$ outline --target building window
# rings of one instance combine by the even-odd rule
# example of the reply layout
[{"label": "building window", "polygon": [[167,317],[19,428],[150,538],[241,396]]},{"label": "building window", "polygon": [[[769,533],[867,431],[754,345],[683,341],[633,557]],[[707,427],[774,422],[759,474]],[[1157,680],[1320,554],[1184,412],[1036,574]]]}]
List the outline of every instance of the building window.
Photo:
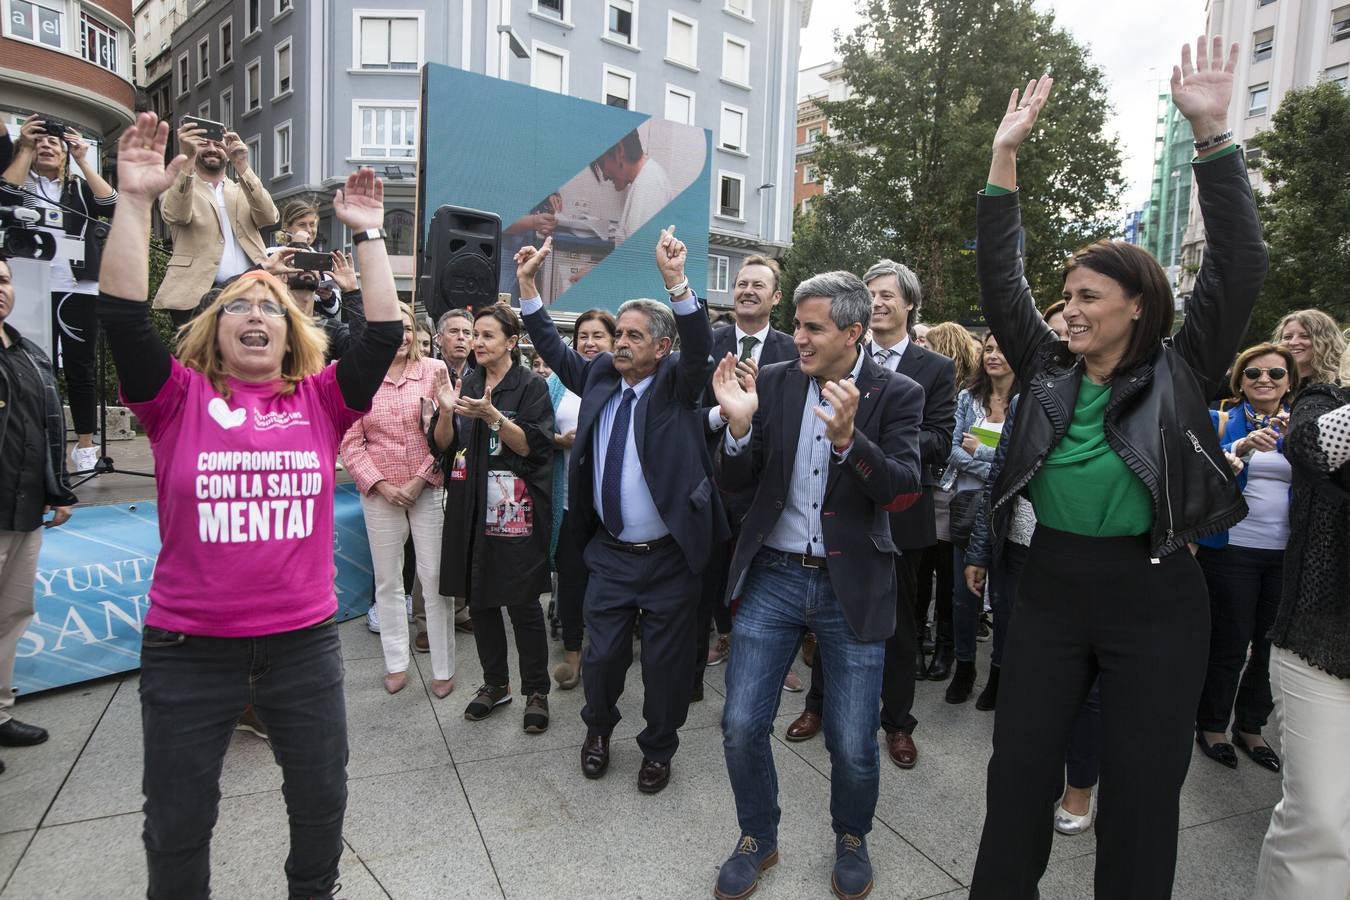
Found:
[{"label": "building window", "polygon": [[1273,46],[1274,28],[1266,28],[1255,33],[1253,37],[1253,54],[1252,61],[1257,62],[1270,59],[1273,54]]},{"label": "building window", "polygon": [[415,232],[415,219],[412,212],[399,209],[391,209],[386,212],[383,225],[387,237],[385,242],[388,255],[412,255]]},{"label": "building window", "polygon": [[227,128],[232,128],[233,118],[233,97],[232,86],[222,91],[219,97],[220,105],[220,120]]},{"label": "building window", "polygon": [[807,197],[802,199],[799,205],[799,211],[803,214],[808,213],[813,205],[814,197]]},{"label": "building window", "polygon": [[743,177],[736,175],[721,173],[719,181],[719,195],[718,212],[719,216],[742,219],[742,207]]},{"label": "building window", "polygon": [[245,34],[248,35],[260,30],[261,18],[261,0],[245,0],[244,5],[244,22]]},{"label": "building window", "polygon": [[358,103],[356,107],[357,130],[358,140],[353,152],[357,158],[376,158],[409,159],[415,157],[417,136],[417,110],[415,106],[400,106],[366,105]]},{"label": "building window", "polygon": [[666,88],[665,107],[664,117],[668,120],[687,125],[694,125],[695,101],[695,93],[667,84]]},{"label": "building window", "polygon": [[249,138],[245,142],[249,152],[249,163],[250,167],[259,172],[263,171],[261,153],[261,135],[254,135]]},{"label": "building window", "polygon": [[228,18],[221,23],[219,32],[221,68],[228,66],[233,61],[232,48],[233,41],[232,24],[232,18]]},{"label": "building window", "polygon": [[821,139],[823,132],[822,126],[812,126],[807,129],[806,134],[806,142],[809,144],[817,142]]},{"label": "building window", "polygon": [[42,44],[57,49],[62,49],[64,45],[64,13],[65,3],[52,0],[10,0],[9,25],[8,34],[13,37]]},{"label": "building window", "polygon": [[176,77],[176,95],[180,97],[186,95],[189,90],[190,81],[189,68],[189,57],[187,53],[183,53],[177,58]]},{"label": "building window", "polygon": [[747,111],[743,108],[723,103],[721,109],[719,146],[724,149],[740,152],[744,152],[746,145],[746,119]]},{"label": "building window", "polygon": [[1247,111],[1246,115],[1250,117],[1264,115],[1267,111],[1270,90],[1268,82],[1250,88]]},{"label": "building window", "polygon": [[724,36],[724,43],[722,73],[722,79],[742,85],[748,85],[750,77],[750,51],[748,42],[729,36]]},{"label": "building window", "polygon": [[531,86],[559,93],[568,93],[568,51],[535,42],[532,49],[531,74]]},{"label": "building window", "polygon": [[275,15],[279,16],[291,10],[293,5],[292,0],[276,0],[276,10]]},{"label": "building window", "polygon": [[607,4],[607,36],[614,40],[630,45],[634,43],[634,0],[610,0]]},{"label": "building window", "polygon": [[198,85],[208,80],[210,75],[209,48],[210,44],[209,37],[204,37],[198,42],[197,49],[197,57]]},{"label": "building window", "polygon": [[359,51],[360,69],[414,71],[420,65],[420,19],[415,17],[364,17],[360,18],[359,38],[360,44]]},{"label": "building window", "polygon": [[819,182],[819,169],[814,165],[805,165],[803,168],[802,180],[804,184],[815,184]]},{"label": "building window", "polygon": [[1337,66],[1331,67],[1324,71],[1323,80],[1337,84],[1345,92],[1350,86],[1350,64],[1342,64]]},{"label": "building window", "polygon": [[725,293],[729,291],[729,258],[721,255],[709,255],[709,283],[708,288],[710,292],[718,292]]},{"label": "building window", "polygon": [[745,18],[750,18],[752,9],[751,0],[725,0],[724,10]]},{"label": "building window", "polygon": [[292,39],[288,38],[274,48],[274,99],[292,91]]},{"label": "building window", "polygon": [[211,120],[211,105],[209,99],[200,104],[197,110],[197,117],[204,119]]},{"label": "building window", "polygon": [[1258,0],[1258,8],[1270,5],[1276,1],[1274,0]]},{"label": "building window", "polygon": [[627,109],[632,109],[634,104],[634,87],[635,75],[630,72],[608,66],[604,66],[604,85],[602,101],[607,105]]},{"label": "building window", "polygon": [[564,21],[566,20],[566,11],[565,0],[535,0],[535,12]]},{"label": "building window", "polygon": [[261,68],[260,59],[255,58],[246,67],[245,85],[246,91],[246,112],[251,112],[260,108],[261,92]]},{"label": "building window", "polygon": [[288,120],[275,128],[274,135],[274,176],[278,177],[291,175],[291,122]]},{"label": "building window", "polygon": [[667,51],[666,58],[670,61],[693,68],[697,68],[697,21],[672,12],[669,13]]},{"label": "building window", "polygon": [[1335,43],[1344,40],[1350,39],[1350,4],[1332,10],[1331,35],[1331,42]]},{"label": "building window", "polygon": [[118,40],[117,31],[100,20],[82,11],[80,15],[81,33],[81,52],[84,59],[115,73],[119,71],[118,66]]}]

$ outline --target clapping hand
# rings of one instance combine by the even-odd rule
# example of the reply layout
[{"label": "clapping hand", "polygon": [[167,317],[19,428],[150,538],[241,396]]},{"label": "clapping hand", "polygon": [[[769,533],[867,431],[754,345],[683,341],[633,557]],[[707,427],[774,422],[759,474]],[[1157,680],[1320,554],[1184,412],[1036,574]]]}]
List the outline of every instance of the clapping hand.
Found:
[{"label": "clapping hand", "polygon": [[837,452],[847,448],[852,443],[854,428],[854,421],[858,405],[860,394],[855,384],[850,380],[843,381],[827,381],[821,390],[822,401],[829,401],[830,410],[823,405],[813,407],[812,412],[820,419],[826,423],[826,435]]},{"label": "clapping hand", "polygon": [[382,180],[376,176],[371,167],[362,167],[347,177],[344,188],[337,190],[334,202],[334,212],[338,219],[352,231],[378,230],[384,226],[384,189]]},{"label": "clapping hand", "polygon": [[1211,42],[1202,34],[1196,41],[1194,65],[1190,45],[1183,45],[1180,66],[1174,66],[1171,78],[1171,92],[1173,103],[1191,125],[1196,141],[1202,141],[1226,131],[1235,71],[1239,57],[1239,47],[1236,42],[1230,46],[1225,60],[1223,40],[1220,36],[1213,37]]},{"label": "clapping hand", "polygon": [[135,199],[152,202],[169,187],[188,160],[187,156],[180,154],[166,166],[164,160],[169,134],[168,122],[161,122],[155,114],[143,111],[119,139],[117,164],[119,196],[126,200]]},{"label": "clapping hand", "polygon": [[478,419],[489,423],[496,422],[500,417],[500,412],[493,407],[491,400],[491,388],[486,388],[482,399],[460,396],[455,407],[455,412],[463,417]]},{"label": "clapping hand", "polygon": [[460,398],[461,384],[458,380],[447,380],[440,388],[437,394],[437,400],[441,415],[451,415],[455,413]]},{"label": "clapping hand", "polygon": [[749,432],[754,415],[758,408],[757,388],[753,378],[746,379],[737,371],[737,360],[734,354],[728,353],[719,363],[713,374],[713,389],[722,414],[727,419],[729,432],[733,439],[739,440]]}]

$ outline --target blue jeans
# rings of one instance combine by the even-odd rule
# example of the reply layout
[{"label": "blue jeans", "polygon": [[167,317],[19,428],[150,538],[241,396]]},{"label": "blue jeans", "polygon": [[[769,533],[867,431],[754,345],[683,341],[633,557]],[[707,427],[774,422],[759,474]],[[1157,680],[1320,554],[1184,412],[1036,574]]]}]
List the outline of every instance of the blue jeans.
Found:
[{"label": "blue jeans", "polygon": [[886,642],[861,642],[854,636],[836,599],[826,569],[810,569],[790,561],[786,555],[766,548],[757,555],[749,570],[733,623],[732,647],[725,676],[727,693],[722,722],[725,755],[741,831],[762,842],[775,843],[781,812],[777,802],[778,786],[769,738],[782,694],[781,686],[806,629],[817,636],[817,657],[826,674],[823,726],[831,763],[831,813],[834,832],[864,836],[870,832],[878,796],[880,701]]},{"label": "blue jeans", "polygon": [[965,549],[954,545],[952,554],[953,562],[953,625],[955,656],[958,661],[967,662],[974,662],[976,658],[977,636],[979,618],[983,610],[983,598],[972,594],[966,586],[965,573]]},{"label": "blue jeans", "polygon": [[144,837],[148,866],[148,897],[187,900],[209,897],[210,843],[218,812],[220,772],[239,715],[250,702],[267,727],[275,759],[283,771],[283,790],[290,826],[290,852],[285,865],[290,898],[329,898],[337,878],[347,793],[346,770],[348,752],[341,650],[336,624],[329,622],[311,628],[256,638],[215,638],[192,636],[148,626],[143,630],[140,688],[144,744]]}]

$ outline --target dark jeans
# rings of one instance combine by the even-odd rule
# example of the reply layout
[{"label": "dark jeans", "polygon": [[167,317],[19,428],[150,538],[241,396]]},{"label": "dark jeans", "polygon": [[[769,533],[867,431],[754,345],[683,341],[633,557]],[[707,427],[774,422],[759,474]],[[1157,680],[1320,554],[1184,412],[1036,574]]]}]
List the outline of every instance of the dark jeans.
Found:
[{"label": "dark jeans", "polygon": [[1153,562],[1146,538],[1093,538],[1064,533],[1039,525],[1032,540],[1004,656],[987,784],[987,813],[969,897],[1031,899],[1048,861],[1053,835],[1053,810],[1064,784],[1064,762],[1070,731],[1094,680],[1100,682],[1102,739],[1095,887],[1096,897],[1163,900],[1171,895],[1176,860],[1180,790],[1190,762],[1195,707],[1204,677],[1209,614],[1204,578],[1194,558],[1184,549]]},{"label": "dark jeans", "polygon": [[564,510],[554,556],[557,577],[556,610],[561,626],[564,649],[573,652],[581,650],[584,636],[583,604],[589,577],[589,573],[582,557],[582,550],[570,525],[568,511]]},{"label": "dark jeans", "polygon": [[148,867],[148,897],[187,900],[209,897],[210,843],[220,798],[219,781],[224,758],[241,711],[250,703],[267,726],[274,755],[283,772],[283,790],[290,826],[290,852],[285,865],[290,897],[329,897],[338,876],[345,808],[348,752],[341,651],[336,624],[329,622],[312,628],[257,638],[213,638],[189,636],[148,626],[143,630],[140,683],[144,752],[144,838]]},{"label": "dark jeans", "polygon": [[[918,723],[912,713],[915,688],[914,662],[918,646],[917,632],[914,627],[913,601],[920,551],[904,551],[896,558],[897,594],[897,620],[895,632],[885,643],[884,669],[880,692],[882,703],[880,724],[886,732],[912,734]],[[824,714],[827,676],[819,663],[820,658],[818,653],[813,661],[811,682],[804,709]]]},{"label": "dark jeans", "polygon": [[831,766],[831,814],[834,831],[863,837],[871,831],[879,790],[878,698],[885,656],[884,641],[862,642],[855,637],[836,598],[826,568],[806,568],[778,551],[764,549],[757,555],[748,572],[733,628],[732,647],[726,674],[727,693],[722,722],[724,750],[741,831],[768,845],[775,842],[781,813],[770,736],[781,698],[781,686],[806,630],[814,631],[818,642],[815,660],[828,672],[823,728]]},{"label": "dark jeans", "polygon": [[1017,599],[1018,588],[1027,553],[1025,546],[1008,541],[1003,544],[1002,556],[989,573],[990,604],[993,616],[993,634],[991,660],[992,666],[1001,666],[1008,628]]},{"label": "dark jeans", "polygon": [[[542,607],[536,600],[505,607],[511,619],[520,666],[520,691],[524,695],[549,693],[550,685],[547,669],[548,653],[547,627]],[[483,670],[484,683],[494,686],[510,686],[507,640],[501,607],[489,607],[482,609],[471,609],[475,643]]]},{"label": "dark jeans", "polygon": [[980,617],[983,611],[983,597],[972,594],[968,588],[964,577],[965,559],[964,549],[960,547],[953,547],[952,557],[953,563],[953,628],[956,660],[964,662],[974,662],[976,657],[977,637]]},{"label": "dark jeans", "polygon": [[929,605],[933,605],[934,638],[937,645],[953,645],[953,611],[952,606],[953,588],[952,579],[953,569],[952,562],[953,544],[940,540],[936,545],[922,549],[916,581],[916,597],[915,610],[916,630],[921,642],[927,628]]},{"label": "dark jeans", "polygon": [[1196,555],[1208,584],[1211,619],[1208,669],[1195,720],[1199,730],[1226,733],[1231,718],[1240,732],[1259,735],[1273,708],[1269,674],[1270,636],[1281,598],[1285,551],[1230,546],[1220,549],[1201,547]]},{"label": "dark jeans", "polygon": [[75,434],[91,434],[96,430],[97,414],[96,368],[96,349],[99,336],[99,324],[96,312],[97,296],[74,293],[52,292],[52,321],[54,344],[59,342],[60,359],[65,378],[67,395]]}]

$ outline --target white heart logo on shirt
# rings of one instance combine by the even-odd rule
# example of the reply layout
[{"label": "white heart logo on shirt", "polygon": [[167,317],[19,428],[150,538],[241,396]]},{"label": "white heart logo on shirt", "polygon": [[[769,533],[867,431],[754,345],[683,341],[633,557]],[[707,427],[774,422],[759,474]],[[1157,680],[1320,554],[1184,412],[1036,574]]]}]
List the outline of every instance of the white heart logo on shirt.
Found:
[{"label": "white heart logo on shirt", "polygon": [[223,398],[217,397],[209,401],[207,410],[210,416],[223,428],[227,430],[242,425],[246,417],[246,410],[242,408],[232,410]]}]

